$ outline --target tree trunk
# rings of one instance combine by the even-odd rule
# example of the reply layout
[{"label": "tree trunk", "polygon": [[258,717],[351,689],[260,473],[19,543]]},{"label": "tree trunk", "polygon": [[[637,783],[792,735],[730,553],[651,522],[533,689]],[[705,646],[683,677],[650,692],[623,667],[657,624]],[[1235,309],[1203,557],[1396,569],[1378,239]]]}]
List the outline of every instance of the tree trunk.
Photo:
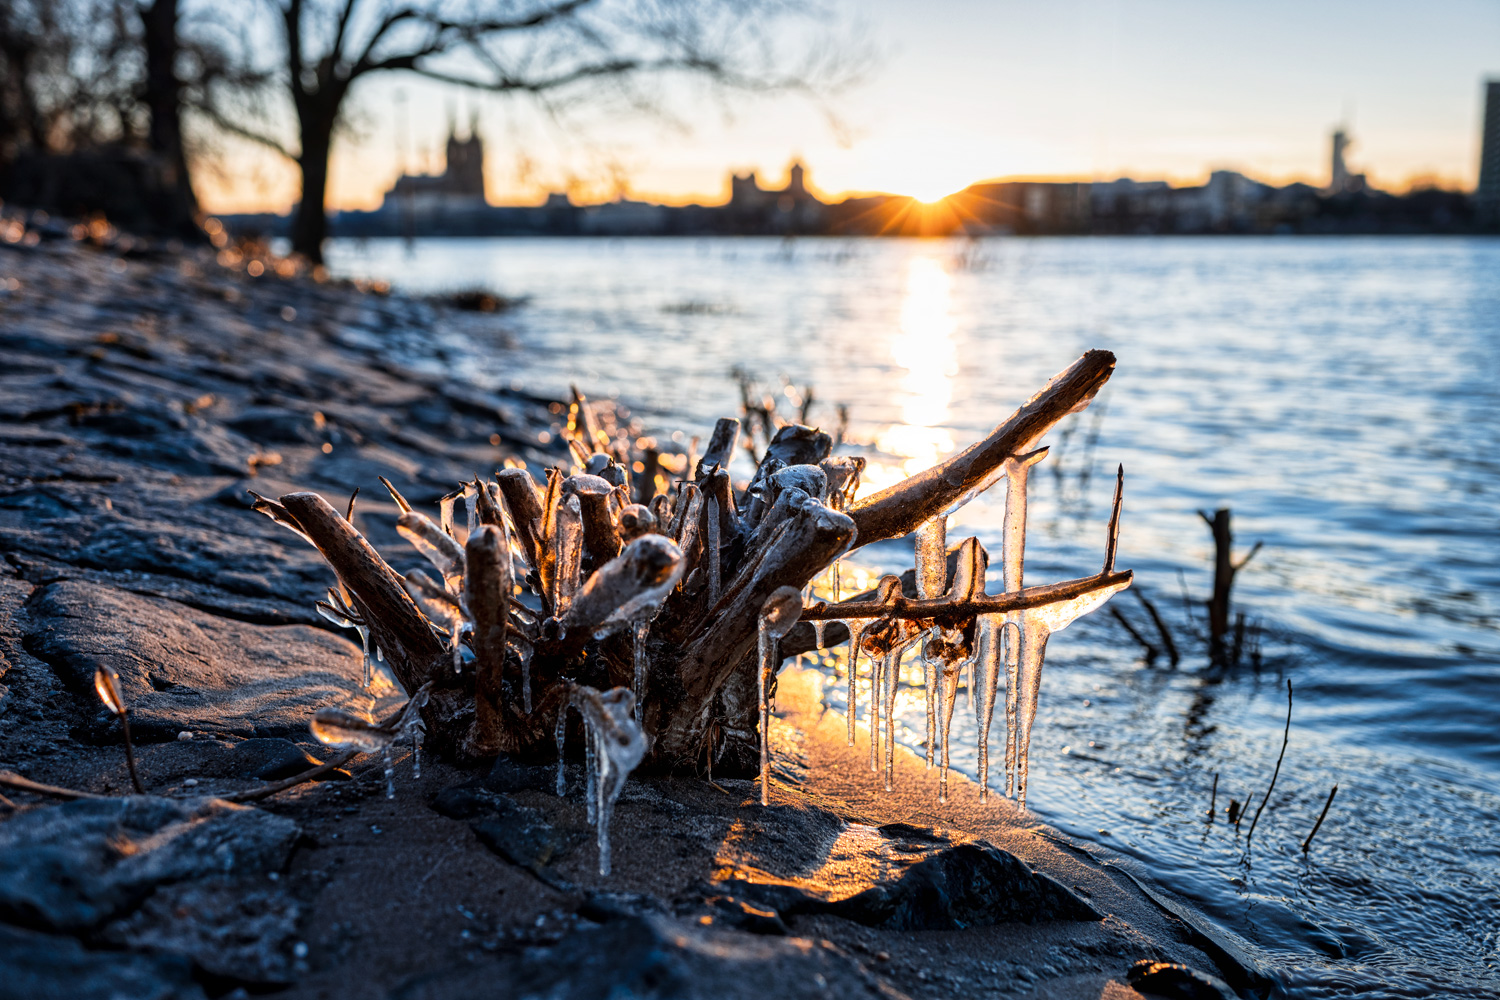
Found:
[{"label": "tree trunk", "polygon": [[291,229],[292,252],[302,256],[315,265],[323,264],[323,245],[327,237],[326,196],[329,157],[334,123],[338,112],[338,101],[312,98],[299,107],[301,148],[298,162],[302,177],[301,199],[295,211]]},{"label": "tree trunk", "polygon": [[143,96],[150,113],[149,143],[159,172],[163,197],[154,213],[162,230],[185,239],[202,239],[203,235],[197,224],[198,207],[185,155],[181,124],[181,83],[175,70],[180,48],[177,30],[179,10],[179,0],[155,0],[148,6],[140,9],[146,64],[146,77]]}]

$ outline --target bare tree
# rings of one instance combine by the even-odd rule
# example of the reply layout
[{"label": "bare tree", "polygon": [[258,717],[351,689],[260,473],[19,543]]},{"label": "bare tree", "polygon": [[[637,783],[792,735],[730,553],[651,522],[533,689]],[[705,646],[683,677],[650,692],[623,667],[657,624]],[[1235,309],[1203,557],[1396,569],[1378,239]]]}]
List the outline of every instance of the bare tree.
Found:
[{"label": "bare tree", "polygon": [[759,89],[807,88],[839,76],[834,49],[812,47],[793,67],[779,29],[808,15],[808,8],[772,0],[510,0],[478,4],[417,4],[393,0],[273,0],[274,26],[282,44],[279,65],[267,65],[245,51],[241,66],[289,98],[296,123],[295,142],[275,126],[275,109],[266,104],[270,93],[232,85],[209,90],[200,110],[228,133],[258,142],[295,162],[301,171],[302,194],[292,225],[292,250],[320,263],[328,228],[325,208],[330,148],[345,121],[348,97],[358,80],[380,73],[406,72],[484,92],[530,96],[556,109],[574,100],[610,93],[637,108],[661,108],[649,83],[671,75],[686,75],[726,87]]}]

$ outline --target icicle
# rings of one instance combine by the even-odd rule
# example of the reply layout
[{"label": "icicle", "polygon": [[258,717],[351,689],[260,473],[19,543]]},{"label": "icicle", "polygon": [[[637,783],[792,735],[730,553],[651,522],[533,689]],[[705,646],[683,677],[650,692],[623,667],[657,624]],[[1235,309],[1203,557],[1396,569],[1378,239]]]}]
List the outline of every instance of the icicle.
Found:
[{"label": "icicle", "polygon": [[894,644],[885,657],[885,716],[886,732],[884,752],[884,789],[889,792],[893,790],[894,755],[895,739],[895,706],[902,654],[902,647]]},{"label": "icicle", "polygon": [[555,731],[555,737],[557,752],[557,766],[555,786],[556,795],[560,798],[566,795],[566,783],[564,749],[566,730],[566,719],[569,702],[565,700],[559,708]]},{"label": "icicle", "polygon": [[647,645],[650,622],[650,618],[643,618],[634,624],[634,638],[633,659],[634,663],[633,692],[635,700],[635,717],[638,724],[643,724],[643,708],[649,663]]},{"label": "icicle", "polygon": [[315,608],[322,617],[341,628],[354,629],[360,637],[362,652],[362,687],[369,688],[373,681],[373,666],[371,660],[370,631],[355,614],[339,592],[329,589],[327,593],[329,602],[316,602]]},{"label": "icicle", "polygon": [[[1025,542],[1026,538],[1029,469],[1047,455],[1047,447],[1023,455],[1010,457],[1002,465],[1007,482],[1005,511],[1003,525],[1003,581],[1006,594],[1018,592],[1023,588]],[[1011,635],[1011,642],[1006,654],[1006,714],[1007,728],[1005,762],[1007,795],[1014,795],[1017,760],[1016,745],[1020,658],[1021,637],[1024,631],[1024,612],[1012,612],[1006,616],[1006,622],[1014,625]]]},{"label": "icicle", "polygon": [[721,532],[719,507],[717,497],[711,495],[706,498],[706,512],[707,526],[704,555],[708,581],[708,604],[711,608],[718,602],[721,584]]},{"label": "icicle", "polygon": [[1025,804],[1029,759],[1029,740],[1037,710],[1046,645],[1051,635],[1067,627],[1072,621],[1096,609],[1129,584],[1129,580],[1070,599],[1024,610],[1021,632],[1016,735],[1015,744],[1016,800],[1021,806]]},{"label": "icicle", "polygon": [[472,483],[466,483],[464,490],[464,497],[466,509],[466,531],[471,536],[477,528],[477,516],[478,488]]},{"label": "icicle", "polygon": [[936,755],[937,717],[937,664],[932,661],[927,652],[927,643],[923,642],[920,647],[920,652],[926,699],[926,718],[925,759],[926,769],[930,770],[934,767]]},{"label": "icicle", "polygon": [[825,627],[827,622],[823,620],[818,620],[813,623],[814,628],[815,648],[821,651],[825,646]]},{"label": "icicle", "polygon": [[368,628],[362,625],[356,628],[360,636],[363,654],[362,659],[362,684],[363,688],[369,688],[373,681],[373,666],[371,661],[370,644],[370,634]]},{"label": "icicle", "polygon": [[762,605],[758,625],[758,677],[760,720],[761,805],[769,805],[769,717],[768,688],[778,665],[777,644],[797,622],[802,612],[801,593],[794,587],[781,587],[772,593]]},{"label": "icicle", "polygon": [[520,663],[522,682],[522,702],[523,711],[528,715],[533,711],[531,679],[531,665],[534,654],[534,647],[528,642],[521,641],[515,644],[517,655]]},{"label": "icicle", "polygon": [[851,620],[842,621],[849,634],[848,672],[847,737],[849,746],[855,746],[856,738],[857,665],[865,624],[862,620],[857,625]]},{"label": "icicle", "polygon": [[1029,739],[1037,708],[1044,655],[1050,632],[1042,622],[1028,615],[1022,634],[1018,706],[1018,728],[1015,753],[1016,789],[1015,796],[1018,804],[1025,807],[1029,766]]},{"label": "icicle", "polygon": [[1004,763],[1006,777],[1005,784],[1005,795],[1015,797],[1016,748],[1020,653],[1023,643],[1023,612],[1014,612],[1006,615],[1006,624],[1014,626],[1006,636],[1005,662],[1006,672],[1006,737]]},{"label": "icicle", "polygon": [[614,807],[629,773],[640,763],[646,751],[646,739],[635,719],[634,697],[627,688],[615,688],[603,693],[588,687],[578,686],[573,689],[570,700],[585,720],[589,783],[586,796],[591,821],[595,823],[601,876],[611,874],[611,850],[608,830]]},{"label": "icicle", "polygon": [[584,714],[585,773],[586,777],[585,797],[586,811],[586,822],[594,825],[597,821],[598,799],[598,787],[597,762],[599,755],[597,743],[597,735],[588,715]]},{"label": "icicle", "polygon": [[941,761],[939,793],[939,804],[945,804],[948,800],[948,773],[950,765],[950,734],[953,714],[956,701],[959,677],[963,665],[961,660],[948,663],[944,663],[939,680],[939,688],[941,717],[940,721],[941,729],[940,739]]},{"label": "icicle", "polygon": [[879,773],[880,718],[881,714],[883,673],[885,662],[885,656],[872,654],[870,658],[871,666],[871,695],[870,706],[867,716],[868,727],[870,731],[870,769],[872,773]]},{"label": "icicle", "polygon": [[413,750],[413,779],[420,779],[421,775],[421,753],[423,729],[418,726],[411,727],[411,734]]},{"label": "icicle", "polygon": [[383,750],[384,775],[387,782],[387,799],[395,799],[394,773],[394,766],[391,745],[387,744]]},{"label": "icicle", "polygon": [[978,768],[980,783],[980,802],[986,802],[988,797],[989,733],[993,717],[1001,665],[1004,630],[1007,623],[1002,614],[979,615],[976,621],[976,651],[974,671],[980,685],[979,696],[980,704],[978,746]]}]

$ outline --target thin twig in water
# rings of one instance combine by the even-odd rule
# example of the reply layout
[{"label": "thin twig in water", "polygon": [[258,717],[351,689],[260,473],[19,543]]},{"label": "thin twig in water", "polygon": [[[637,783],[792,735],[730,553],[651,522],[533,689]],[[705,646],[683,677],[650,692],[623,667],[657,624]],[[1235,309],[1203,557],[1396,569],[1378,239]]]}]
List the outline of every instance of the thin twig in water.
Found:
[{"label": "thin twig in water", "polygon": [[1310,833],[1303,843],[1301,849],[1304,854],[1308,853],[1311,842],[1325,820],[1338,789],[1336,782],[1330,792],[1318,819]]},{"label": "thin twig in water", "polygon": [[1219,775],[1215,772],[1211,794],[1211,804],[1208,813],[1208,821],[1211,822],[1214,820],[1216,813],[1216,800],[1217,786]]},{"label": "thin twig in water", "polygon": [[1184,612],[1190,629],[1198,630],[1194,612],[1194,603],[1190,596],[1184,570],[1179,567],[1177,571],[1184,608]]},{"label": "thin twig in water", "polygon": [[1179,662],[1180,657],[1174,640],[1167,626],[1154,605],[1138,586],[1131,590],[1150,616],[1157,630],[1170,663],[1175,667]]},{"label": "thin twig in water", "polygon": [[1252,826],[1247,834],[1247,848],[1260,817],[1266,806],[1273,791],[1277,779],[1289,738],[1289,732],[1292,709],[1292,685],[1290,679],[1287,679],[1288,709],[1282,745],[1270,784],[1252,822]]},{"label": "thin twig in water", "polygon": [[0,807],[10,810],[14,810],[17,808],[14,802],[10,799],[2,794],[0,794]]},{"label": "thin twig in water", "polygon": [[108,796],[85,792],[38,783],[7,770],[0,772],[0,784],[14,789],[52,797],[71,800],[76,799],[102,799]]},{"label": "thin twig in water", "polygon": [[1111,614],[1127,632],[1131,638],[1144,648],[1146,660],[1150,663],[1155,660],[1159,653],[1155,646],[1145,639],[1128,620],[1116,606],[1110,605],[1108,609]]}]

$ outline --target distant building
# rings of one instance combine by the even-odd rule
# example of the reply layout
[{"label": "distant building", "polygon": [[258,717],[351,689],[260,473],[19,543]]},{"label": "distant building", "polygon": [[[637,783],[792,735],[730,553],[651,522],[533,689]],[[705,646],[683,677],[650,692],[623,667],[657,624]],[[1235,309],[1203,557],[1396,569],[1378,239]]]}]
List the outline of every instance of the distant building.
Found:
[{"label": "distant building", "polygon": [[779,190],[761,188],[753,170],[745,175],[731,174],[731,198],[726,208],[733,217],[774,232],[808,232],[818,229],[826,219],[826,206],[806,188],[806,169],[799,161],[790,164],[788,186]]},{"label": "distant building", "polygon": [[1351,173],[1346,162],[1346,153],[1353,141],[1344,128],[1340,127],[1331,134],[1331,148],[1330,181],[1327,192],[1333,195],[1344,193],[1362,191],[1365,187],[1365,175]]},{"label": "distant building", "polygon": [[446,145],[445,171],[438,175],[402,175],[385,195],[381,212],[404,213],[412,225],[419,227],[434,220],[441,220],[450,215],[487,208],[484,183],[484,146],[478,134],[477,119],[471,124],[467,138],[459,138],[456,126],[451,126]]},{"label": "distant building", "polygon": [[1500,228],[1500,80],[1488,80],[1486,84],[1485,112],[1482,133],[1482,147],[1478,186],[1475,197],[1475,205],[1481,224],[1493,228]]}]

